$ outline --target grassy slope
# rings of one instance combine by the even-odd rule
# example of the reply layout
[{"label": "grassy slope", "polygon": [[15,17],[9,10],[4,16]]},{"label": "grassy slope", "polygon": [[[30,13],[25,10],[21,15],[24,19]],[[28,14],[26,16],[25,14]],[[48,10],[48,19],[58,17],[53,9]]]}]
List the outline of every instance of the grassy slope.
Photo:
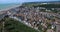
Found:
[{"label": "grassy slope", "polygon": [[26,3],[23,3],[22,6],[34,7],[38,7],[36,6],[41,7],[52,8],[60,8],[60,4],[42,4],[39,2],[30,2]]},{"label": "grassy slope", "polygon": [[13,19],[7,18],[5,20],[4,18],[5,24],[5,32],[39,32],[35,30],[29,27],[28,27],[25,25]]}]

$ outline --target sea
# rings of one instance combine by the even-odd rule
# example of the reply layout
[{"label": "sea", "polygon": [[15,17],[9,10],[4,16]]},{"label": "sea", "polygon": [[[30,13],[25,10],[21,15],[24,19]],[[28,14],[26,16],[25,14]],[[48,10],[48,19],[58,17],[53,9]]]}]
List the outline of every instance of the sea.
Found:
[{"label": "sea", "polygon": [[19,4],[0,4],[0,10],[7,8],[18,5],[21,5]]}]

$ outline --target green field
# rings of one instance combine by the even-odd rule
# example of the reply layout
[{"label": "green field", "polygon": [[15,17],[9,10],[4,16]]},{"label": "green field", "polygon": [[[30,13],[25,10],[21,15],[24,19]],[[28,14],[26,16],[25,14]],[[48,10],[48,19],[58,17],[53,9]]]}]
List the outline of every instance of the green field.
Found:
[{"label": "green field", "polygon": [[36,30],[25,25],[16,20],[10,18],[6,18],[2,20],[1,19],[0,23],[0,32],[2,31],[2,26],[3,28],[2,24],[1,20],[2,22],[3,20],[5,22],[4,31],[7,32],[39,32],[37,31]]},{"label": "green field", "polygon": [[54,4],[56,3],[50,4],[44,4],[41,2],[29,2],[27,3],[23,3],[22,6],[33,7],[40,7],[51,8],[60,8],[60,4]]}]

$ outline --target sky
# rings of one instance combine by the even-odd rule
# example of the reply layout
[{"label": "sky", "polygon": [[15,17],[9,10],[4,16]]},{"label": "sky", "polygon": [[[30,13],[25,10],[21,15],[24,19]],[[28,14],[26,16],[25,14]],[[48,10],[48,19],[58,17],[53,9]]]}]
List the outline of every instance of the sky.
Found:
[{"label": "sky", "polygon": [[31,2],[42,1],[60,1],[60,0],[0,0],[0,3],[20,3],[27,2]]}]

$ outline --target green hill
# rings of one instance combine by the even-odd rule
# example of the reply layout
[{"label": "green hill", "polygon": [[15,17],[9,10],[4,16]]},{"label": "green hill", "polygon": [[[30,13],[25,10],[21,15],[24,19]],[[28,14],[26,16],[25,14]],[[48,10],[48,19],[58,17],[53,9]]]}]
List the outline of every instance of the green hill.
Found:
[{"label": "green hill", "polygon": [[1,21],[4,21],[5,22],[4,31],[5,32],[39,32],[35,30],[34,29],[27,26],[23,24],[16,20],[10,18],[6,18],[0,21],[0,31],[1,32],[2,32],[3,26],[2,27],[2,22]]},{"label": "green hill", "polygon": [[48,2],[48,4],[44,4],[41,2],[30,2],[26,3],[23,3],[22,6],[34,7],[41,7],[52,8],[60,8],[60,4],[58,3],[54,3]]}]

